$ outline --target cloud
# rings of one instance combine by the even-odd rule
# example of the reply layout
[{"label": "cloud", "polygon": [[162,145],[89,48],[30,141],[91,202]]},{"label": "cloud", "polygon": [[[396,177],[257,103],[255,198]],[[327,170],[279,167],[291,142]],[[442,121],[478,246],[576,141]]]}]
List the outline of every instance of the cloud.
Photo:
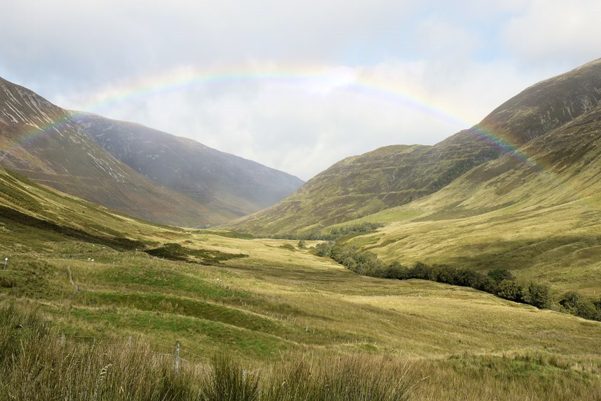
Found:
[{"label": "cloud", "polygon": [[598,41],[601,36],[601,25],[598,20],[601,15],[601,3],[597,0],[575,0],[568,2],[560,0],[533,0],[527,5],[522,12],[512,17],[506,25],[503,31],[503,35],[507,48],[523,63],[551,65],[565,67],[574,66],[601,57],[601,48]]},{"label": "cloud", "polygon": [[0,75],[34,89],[59,105],[138,122],[201,142],[307,178],[346,156],[362,153],[384,145],[404,143],[431,144],[480,120],[486,113],[528,85],[595,57],[600,29],[595,19],[600,6],[597,1],[581,0],[567,3],[556,0],[460,0],[452,2],[405,0],[292,0],[222,1],[160,0],[23,0],[8,2],[0,15]]},{"label": "cloud", "polygon": [[[59,103],[73,107],[84,104],[85,108],[113,118],[133,120],[179,135],[193,138],[207,145],[270,165],[307,179],[340,159],[386,145],[404,143],[432,144],[457,131],[476,123],[502,99],[507,98],[526,84],[510,66],[498,65],[463,64],[463,69],[441,70],[442,66],[423,61],[386,63],[362,66],[313,66],[309,75],[304,67],[295,71],[290,68],[279,69],[277,64],[256,64],[245,66],[246,76],[221,76],[216,80],[202,80],[187,78],[175,85],[160,85],[151,91],[146,82],[129,83],[99,91],[101,101],[94,97],[78,96],[61,98]],[[213,75],[190,68],[173,75],[191,77]],[[172,82],[173,78],[152,78],[150,82]],[[130,87],[144,87],[143,96]],[[496,82],[499,76],[512,77]]]},{"label": "cloud", "polygon": [[76,0],[51,0],[43,2],[25,0],[8,3],[0,16],[0,32],[4,39],[0,44],[4,69],[26,73],[69,75],[74,79],[103,80],[112,79],[124,74],[134,75],[152,68],[160,70],[183,64],[202,64],[212,60],[229,63],[244,62],[256,59],[320,60],[331,59],[353,47],[353,43],[359,40],[375,40],[381,26],[390,27],[401,23],[409,16],[412,0],[380,0],[349,2],[340,0],[320,1],[313,0],[293,1],[260,0],[247,2],[229,0],[215,1],[174,0],[169,2],[146,0],[92,0],[83,2]]}]

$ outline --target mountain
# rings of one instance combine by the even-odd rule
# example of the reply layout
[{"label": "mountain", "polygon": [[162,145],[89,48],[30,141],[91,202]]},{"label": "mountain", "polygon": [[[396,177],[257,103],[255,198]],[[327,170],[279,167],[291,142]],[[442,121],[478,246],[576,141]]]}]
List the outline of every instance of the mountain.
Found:
[{"label": "mountain", "polygon": [[84,127],[87,134],[113,156],[150,180],[174,191],[183,194],[212,209],[219,209],[230,215],[238,217],[248,214],[272,205],[294,192],[303,184],[301,180],[288,174],[236,156],[215,150],[192,140],[175,136],[137,124],[112,120],[94,115],[82,113],[74,113],[73,118]]},{"label": "mountain", "polygon": [[390,146],[341,161],[307,182],[299,191],[272,207],[236,222],[234,227],[239,230],[262,234],[285,234],[317,231],[327,226],[358,218],[385,209],[405,204],[440,190],[476,166],[498,158],[504,154],[562,125],[595,108],[601,100],[601,60],[597,60],[565,74],[541,82],[525,90],[497,108],[475,127],[460,132],[433,146]]},{"label": "mountain", "polygon": [[601,165],[601,104],[593,109],[558,128],[530,141],[513,153],[476,167],[438,192],[406,205],[383,211],[346,224],[352,225],[362,222],[381,223],[386,225],[377,232],[354,239],[356,243],[389,261],[396,260],[409,264],[417,261],[471,268],[487,271],[493,268],[508,268],[520,278],[549,283],[560,290],[575,289],[596,297],[601,284]]},{"label": "mountain", "polygon": [[[229,182],[234,187],[230,189],[232,200],[222,205],[218,200],[206,200],[211,196],[207,190],[205,198],[176,191],[139,173],[104,149],[69,112],[53,104],[28,89],[0,79],[0,165],[51,187],[132,216],[160,223],[194,227],[219,224],[240,216],[245,211],[276,198],[280,194],[285,195],[286,186],[270,192],[265,189],[266,195],[250,196],[246,203],[241,199],[250,192],[237,188],[232,176],[240,170],[223,168],[214,170],[213,182],[220,182],[224,187],[207,187],[219,189],[223,194]],[[272,170],[247,162],[249,170],[256,173],[256,181],[251,181],[248,175],[244,176],[251,185],[262,179],[272,179],[277,186],[280,175]],[[221,159],[215,156],[212,160],[222,161],[225,166],[229,156],[221,153]],[[230,156],[232,165],[239,162],[238,158]],[[196,156],[201,158],[208,153],[213,154],[217,151],[207,152]],[[187,143],[188,148],[194,149],[195,144]],[[201,183],[193,183],[192,187],[199,187]],[[220,174],[229,174],[221,180]],[[279,173],[288,180],[289,175]],[[196,179],[201,176],[197,175],[189,178]],[[96,131],[90,124],[90,131]]]}]

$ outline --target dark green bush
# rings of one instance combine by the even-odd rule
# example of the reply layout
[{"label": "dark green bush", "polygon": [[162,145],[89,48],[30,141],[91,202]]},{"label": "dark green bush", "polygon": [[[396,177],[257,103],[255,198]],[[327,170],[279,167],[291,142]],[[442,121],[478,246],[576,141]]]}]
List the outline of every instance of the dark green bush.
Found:
[{"label": "dark green bush", "polygon": [[560,299],[559,304],[568,312],[587,319],[595,319],[600,320],[601,316],[600,311],[592,301],[573,291],[571,291],[564,294]]},{"label": "dark green bush", "polygon": [[491,279],[496,283],[500,283],[505,280],[513,280],[514,278],[513,274],[507,269],[503,268],[497,268],[492,270],[487,273],[487,276]]},{"label": "dark green bush", "polygon": [[532,282],[530,282],[524,291],[523,297],[525,302],[538,308],[548,308],[550,304],[551,300],[549,287],[545,285]]},{"label": "dark green bush", "polygon": [[331,257],[333,248],[334,247],[334,243],[330,242],[324,242],[317,244],[314,251],[317,256],[324,257]]},{"label": "dark green bush", "polygon": [[173,260],[179,260],[183,261],[187,260],[187,256],[184,247],[179,244],[175,243],[167,243],[162,246],[157,248],[146,250],[145,252],[150,255],[166,259]]},{"label": "dark green bush", "polygon": [[497,287],[496,291],[496,295],[502,298],[513,301],[518,302],[523,302],[523,292],[521,286],[516,282],[512,280],[507,279],[500,282]]}]

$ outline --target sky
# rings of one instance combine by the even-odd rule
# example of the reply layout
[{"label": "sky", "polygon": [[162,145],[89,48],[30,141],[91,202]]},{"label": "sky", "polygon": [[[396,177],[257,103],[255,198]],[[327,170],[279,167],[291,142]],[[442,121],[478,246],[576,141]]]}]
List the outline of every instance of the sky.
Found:
[{"label": "sky", "polygon": [[294,174],[306,180],[343,158],[393,144],[432,144],[476,123],[504,101],[534,83],[601,57],[600,0],[455,0],[451,1],[407,0],[160,0],[0,0],[0,76],[33,90],[62,107],[144,124]]}]

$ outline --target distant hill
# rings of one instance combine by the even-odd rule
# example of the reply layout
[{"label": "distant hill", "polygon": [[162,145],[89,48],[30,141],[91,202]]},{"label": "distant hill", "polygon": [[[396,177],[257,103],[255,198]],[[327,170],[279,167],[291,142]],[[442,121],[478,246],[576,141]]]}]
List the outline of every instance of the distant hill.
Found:
[{"label": "distant hill", "polygon": [[[28,89],[0,79],[0,165],[24,175],[36,181],[126,214],[154,222],[193,227],[221,224],[259,207],[268,205],[271,198],[275,202],[278,196],[285,196],[287,187],[291,193],[294,189],[292,183],[271,192],[264,188],[282,183],[278,177],[300,184],[300,180],[250,162],[245,162],[250,173],[242,176],[250,186],[263,179],[273,181],[257,189],[265,192],[259,196],[253,196],[233,179],[240,169],[228,168],[226,161],[231,157],[231,164],[244,164],[237,157],[221,154],[221,160],[213,156],[212,163],[218,160],[226,167],[212,168],[213,164],[207,164],[207,168],[216,171],[212,182],[219,182],[222,186],[211,186],[211,183],[195,182],[191,187],[206,185],[205,198],[194,193],[180,193],[166,185],[148,178],[114,156],[96,142],[97,135],[88,134],[85,127],[73,118],[71,113],[51,103]],[[183,154],[189,155],[196,148],[194,143],[189,142],[185,145],[192,150]],[[107,128],[106,136],[115,135],[121,131]],[[99,131],[94,124],[88,123],[89,129],[95,133]],[[211,198],[210,190],[220,191],[216,198]],[[196,157],[203,159],[211,152],[206,151]],[[189,177],[193,180],[200,180],[200,175]],[[256,180],[250,180],[249,175],[254,173]],[[228,183],[232,185],[230,192],[226,192]],[[222,203],[218,200],[228,199],[232,201]],[[150,131],[140,128],[137,133]],[[198,145],[198,149],[208,149]],[[188,177],[180,178],[180,183]],[[97,118],[99,122],[108,121]]]},{"label": "distant hill", "polygon": [[460,132],[433,146],[390,146],[343,160],[310,180],[296,193],[274,206],[236,222],[235,229],[266,235],[286,234],[317,231],[325,227],[371,214],[381,210],[405,204],[438,191],[473,168],[503,155],[514,146],[520,146],[562,125],[595,108],[601,100],[601,61],[597,60],[560,76],[541,82],[525,90],[497,108],[475,127]]},{"label": "distant hill", "polygon": [[175,136],[137,124],[113,120],[94,115],[82,113],[74,113],[73,118],[85,128],[85,132],[113,156],[150,180],[174,191],[183,194],[212,209],[222,211],[227,214],[239,217],[273,205],[299,188],[304,183],[300,179],[282,172],[236,156],[215,150],[195,141]]}]

